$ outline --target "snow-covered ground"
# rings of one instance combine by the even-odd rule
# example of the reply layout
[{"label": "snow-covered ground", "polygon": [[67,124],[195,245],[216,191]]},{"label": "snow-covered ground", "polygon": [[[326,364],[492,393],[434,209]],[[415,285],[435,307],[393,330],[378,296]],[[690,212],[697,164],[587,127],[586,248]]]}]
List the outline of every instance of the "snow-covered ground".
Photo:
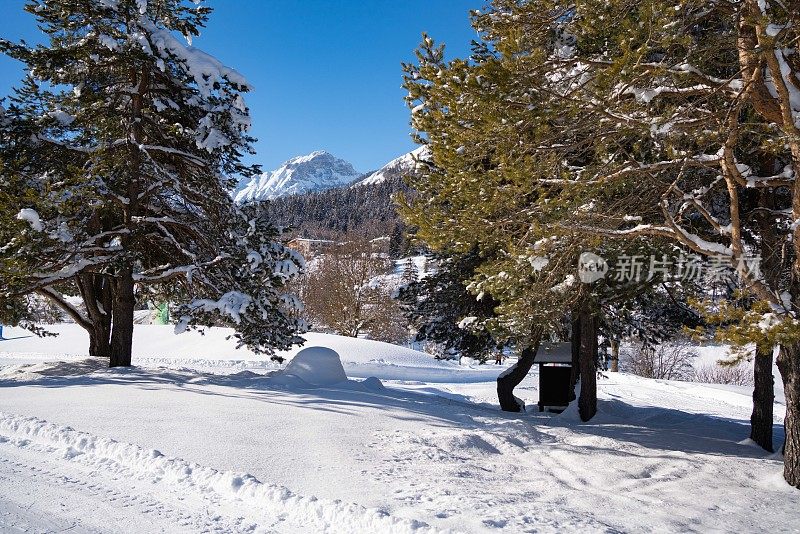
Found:
[{"label": "snow-covered ground", "polygon": [[[0,345],[0,531],[141,532],[255,531],[276,532],[390,532],[442,530],[481,532],[504,528],[511,532],[796,531],[800,525],[800,493],[782,482],[780,459],[746,443],[751,393],[747,388],[649,380],[621,373],[599,380],[599,413],[590,423],[580,423],[572,409],[558,416],[534,411],[538,393],[536,373],[527,378],[517,392],[534,409],[524,414],[503,414],[496,406],[494,379],[504,366],[457,366],[399,346],[309,333],[306,347],[321,346],[338,351],[349,380],[343,381],[331,359],[322,368],[303,356],[290,363],[300,349],[284,354],[290,364],[281,366],[243,350],[236,351],[224,328],[174,336],[168,326],[136,326],[134,369],[107,370],[102,362],[85,358],[86,335],[73,325],[57,325],[60,337],[40,339],[7,327]],[[784,405],[776,404],[776,446],[781,442]]]}]

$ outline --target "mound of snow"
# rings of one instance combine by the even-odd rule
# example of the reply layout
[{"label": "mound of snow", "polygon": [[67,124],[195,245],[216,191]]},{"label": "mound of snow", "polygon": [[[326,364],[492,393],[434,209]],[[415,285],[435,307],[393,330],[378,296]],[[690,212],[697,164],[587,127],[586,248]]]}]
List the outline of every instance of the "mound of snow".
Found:
[{"label": "mound of snow", "polygon": [[347,379],[339,354],[330,348],[317,346],[306,348],[298,352],[288,364],[282,374],[298,378],[310,384],[322,386],[335,384],[346,381]]},{"label": "mound of snow", "polygon": [[[408,348],[379,341],[322,333],[310,332],[302,335],[307,341],[306,346],[326,346],[338,352],[345,365],[352,364],[385,364],[399,366],[424,367],[433,367],[437,368],[457,366],[457,364],[437,360],[431,355]],[[288,359],[293,357],[293,353],[299,349],[283,352],[279,354]]]}]

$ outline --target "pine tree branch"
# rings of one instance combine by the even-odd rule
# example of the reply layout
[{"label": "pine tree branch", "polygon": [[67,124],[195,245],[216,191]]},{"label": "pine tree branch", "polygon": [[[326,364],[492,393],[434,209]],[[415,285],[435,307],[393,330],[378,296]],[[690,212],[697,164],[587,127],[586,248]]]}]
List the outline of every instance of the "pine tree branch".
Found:
[{"label": "pine tree branch", "polygon": [[57,291],[51,287],[43,287],[36,290],[36,292],[52,301],[61,308],[79,325],[86,330],[91,332],[92,328],[92,322],[86,317],[76,308],[71,304]]}]

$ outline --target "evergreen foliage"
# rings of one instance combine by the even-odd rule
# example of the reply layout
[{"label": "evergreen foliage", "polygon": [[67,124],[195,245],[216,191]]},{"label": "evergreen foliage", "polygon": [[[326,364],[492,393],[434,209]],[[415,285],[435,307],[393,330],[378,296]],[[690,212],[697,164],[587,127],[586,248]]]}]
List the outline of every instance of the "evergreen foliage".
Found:
[{"label": "evergreen foliage", "polygon": [[[228,194],[239,176],[252,176],[260,168],[242,163],[243,154],[253,153],[249,111],[242,96],[251,88],[241,75],[200,50],[182,43],[177,34],[190,41],[206,23],[211,10],[200,2],[177,0],[74,0],[30,1],[25,5],[51,42],[33,47],[0,39],[0,51],[25,64],[28,75],[5,109],[0,150],[3,169],[1,189],[12,191],[10,202],[23,208],[2,253],[4,300],[14,302],[17,295],[39,291],[74,313],[60,292],[59,285],[77,286],[86,300],[90,317],[73,317],[98,336],[109,336],[108,317],[115,323],[110,340],[103,340],[114,364],[129,365],[135,288],[149,287],[188,300],[181,324],[190,324],[211,311],[240,327],[241,342],[268,352],[297,340],[296,333],[302,326],[287,317],[281,282],[299,268],[300,260],[274,241],[279,234],[264,216],[238,209]],[[90,313],[110,292],[112,305]],[[274,329],[268,336],[242,318],[261,323],[261,330]]]},{"label": "evergreen foliage", "polygon": [[281,197],[267,202],[268,208],[275,222],[288,229],[288,234],[307,238],[343,240],[347,237],[357,236],[368,239],[389,236],[393,238],[395,245],[392,253],[402,255],[406,248],[403,233],[403,225],[397,213],[395,204],[392,199],[395,194],[406,189],[400,177],[395,177],[376,184],[349,186],[311,193]]},{"label": "evergreen foliage", "polygon": [[[492,298],[496,303],[491,320],[480,322],[495,338],[508,339],[520,352],[532,348],[543,337],[559,335],[566,315],[592,314],[594,326],[605,310],[613,316],[636,302],[633,298],[621,305],[623,298],[646,292],[663,281],[663,276],[622,282],[606,279],[590,284],[580,283],[576,267],[582,252],[592,252],[612,263],[616,258],[674,248],[655,235],[631,244],[608,243],[603,237],[585,232],[571,224],[586,212],[611,213],[619,202],[632,200],[610,191],[589,191],[574,178],[581,164],[577,156],[588,142],[583,131],[569,132],[569,120],[550,93],[569,92],[573,80],[568,76],[545,77],[547,67],[574,45],[574,38],[549,18],[546,32],[532,31],[519,21],[542,14],[540,3],[496,3],[487,15],[474,14],[474,25],[483,35],[469,60],[444,61],[444,50],[426,35],[417,54],[418,63],[405,65],[405,85],[418,142],[428,145],[433,157],[409,182],[417,197],[401,198],[403,214],[409,224],[419,228],[417,236],[439,253],[456,256],[476,248],[481,259],[467,279],[462,280],[472,295]],[[666,338],[667,322],[641,321],[638,329],[652,328],[646,339]],[[585,344],[591,364],[586,367],[586,380],[592,380],[597,343]],[[624,335],[630,328],[610,317],[605,326],[618,328],[613,337]],[[509,12],[519,16],[509,25]],[[589,153],[586,158],[602,157]]]},{"label": "evergreen foliage", "polygon": [[467,290],[465,282],[473,277],[475,268],[482,263],[477,249],[460,256],[434,255],[428,260],[434,265],[422,280],[412,281],[400,290],[399,296],[405,315],[415,330],[417,341],[432,341],[442,345],[446,353],[455,354],[485,361],[490,351],[499,349],[499,344],[482,324],[494,316],[494,308],[498,305],[489,295],[479,299]]},{"label": "evergreen foliage", "polygon": [[[755,336],[759,355],[769,354],[765,342],[783,345],[778,361],[787,393],[786,479],[800,487],[800,348],[797,324],[800,237],[797,175],[800,171],[800,71],[796,50],[798,11],[794,4],[748,0],[732,3],[677,1],[670,3],[590,0],[567,4],[546,0],[495,0],[484,13],[474,12],[472,21],[481,38],[469,60],[444,61],[443,49],[426,36],[418,53],[418,64],[405,66],[409,103],[419,142],[430,146],[433,162],[414,184],[420,201],[406,203],[405,215],[420,228],[420,236],[438,250],[463,251],[477,245],[486,259],[469,286],[474,293],[489,293],[500,302],[496,326],[518,338],[568,309],[596,308],[630,288],[581,287],[568,277],[577,251],[587,248],[609,259],[639,247],[657,254],[675,244],[735,271],[741,289],[765,305],[750,304],[736,319],[764,332]],[[749,258],[761,255],[767,265],[764,272],[753,268]],[[772,381],[756,379],[757,397],[768,398],[757,388]],[[768,374],[771,365],[755,367]],[[771,428],[771,416],[762,419]]]}]

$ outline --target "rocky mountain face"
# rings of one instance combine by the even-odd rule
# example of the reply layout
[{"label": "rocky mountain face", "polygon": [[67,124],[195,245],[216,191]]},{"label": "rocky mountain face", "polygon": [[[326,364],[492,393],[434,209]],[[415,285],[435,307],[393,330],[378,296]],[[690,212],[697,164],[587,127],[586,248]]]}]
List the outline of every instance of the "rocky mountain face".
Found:
[{"label": "rocky mountain face", "polygon": [[418,161],[427,158],[430,152],[426,146],[422,146],[389,162],[380,169],[374,172],[362,180],[358,181],[354,186],[367,185],[374,185],[382,183],[387,180],[394,180],[401,179],[406,175],[414,172]]},{"label": "rocky mountain face", "polygon": [[271,200],[281,197],[322,191],[351,184],[362,175],[351,164],[324,151],[317,151],[310,154],[293,158],[285,162],[275,170],[263,174],[254,178],[235,194],[235,202],[247,202],[257,200]]}]

